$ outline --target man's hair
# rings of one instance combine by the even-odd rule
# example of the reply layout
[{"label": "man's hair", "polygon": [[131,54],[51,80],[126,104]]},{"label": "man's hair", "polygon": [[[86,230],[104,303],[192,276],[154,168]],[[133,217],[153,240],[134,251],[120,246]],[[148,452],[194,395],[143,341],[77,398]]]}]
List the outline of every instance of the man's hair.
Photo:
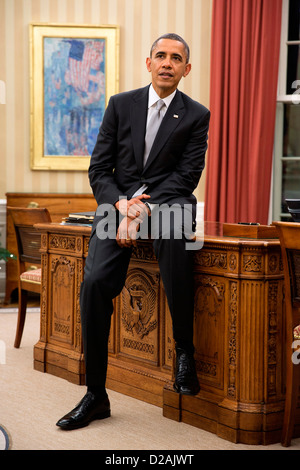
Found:
[{"label": "man's hair", "polygon": [[184,39],[178,35],[174,33],[168,33],[161,36],[157,39],[154,42],[151,47],[150,53],[150,57],[152,57],[152,53],[158,42],[162,39],[168,39],[175,40],[180,42],[184,45],[186,54],[186,63],[188,63],[189,62],[190,54],[189,46],[188,45]]}]

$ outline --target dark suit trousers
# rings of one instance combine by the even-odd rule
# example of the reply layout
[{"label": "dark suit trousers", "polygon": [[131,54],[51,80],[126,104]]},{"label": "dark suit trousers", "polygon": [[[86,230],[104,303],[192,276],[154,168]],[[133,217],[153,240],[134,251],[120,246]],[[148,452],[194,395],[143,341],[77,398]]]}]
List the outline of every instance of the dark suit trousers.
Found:
[{"label": "dark suit trousers", "polygon": [[[131,254],[131,248],[120,248],[114,238],[99,239],[93,226],[85,268],[84,279],[81,288],[81,310],[82,330],[86,371],[86,383],[87,387],[105,389],[108,355],[108,341],[113,305],[112,301],[121,291],[125,282]],[[174,340],[178,343],[193,345],[193,320],[194,304],[193,281],[193,251],[186,250],[186,240],[183,236],[175,238],[172,231],[169,238],[164,238],[160,232],[158,237],[153,240],[154,251],[158,261],[161,275],[167,298],[172,319]]]}]

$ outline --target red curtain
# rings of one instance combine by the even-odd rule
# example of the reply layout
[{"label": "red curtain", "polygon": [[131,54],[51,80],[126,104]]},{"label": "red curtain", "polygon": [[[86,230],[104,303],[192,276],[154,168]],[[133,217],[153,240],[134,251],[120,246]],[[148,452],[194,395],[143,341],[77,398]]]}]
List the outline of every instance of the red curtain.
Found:
[{"label": "red curtain", "polygon": [[263,224],[268,223],[275,118],[281,23],[281,8],[282,0],[214,0],[212,25],[210,102],[211,118],[206,178],[205,209],[205,220],[234,223],[241,222],[257,222]]}]

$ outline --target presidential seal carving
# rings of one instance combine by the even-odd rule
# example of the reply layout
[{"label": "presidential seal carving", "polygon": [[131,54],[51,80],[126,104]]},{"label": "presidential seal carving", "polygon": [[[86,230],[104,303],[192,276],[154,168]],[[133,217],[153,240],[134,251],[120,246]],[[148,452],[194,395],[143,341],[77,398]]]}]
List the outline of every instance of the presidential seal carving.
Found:
[{"label": "presidential seal carving", "polygon": [[123,306],[121,319],[125,330],[133,335],[135,331],[141,340],[157,327],[157,319],[153,317],[155,309],[156,293],[148,276],[140,271],[136,272],[136,271],[128,276],[122,293]]}]

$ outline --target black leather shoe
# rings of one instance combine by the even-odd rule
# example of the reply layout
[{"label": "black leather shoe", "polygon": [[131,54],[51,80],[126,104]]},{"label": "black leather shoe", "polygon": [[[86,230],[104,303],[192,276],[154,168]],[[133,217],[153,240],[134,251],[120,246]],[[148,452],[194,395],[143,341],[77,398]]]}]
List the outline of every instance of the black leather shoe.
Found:
[{"label": "black leather shoe", "polygon": [[176,369],[175,376],[174,389],[179,393],[189,395],[195,395],[200,391],[200,387],[196,371],[195,363],[193,355],[180,348],[176,348]]},{"label": "black leather shoe", "polygon": [[86,394],[74,409],[67,414],[58,421],[56,425],[65,430],[71,430],[81,428],[86,426],[92,421],[98,419],[102,419],[110,417],[110,403],[108,397],[99,399],[98,397],[91,392],[87,392]]}]

